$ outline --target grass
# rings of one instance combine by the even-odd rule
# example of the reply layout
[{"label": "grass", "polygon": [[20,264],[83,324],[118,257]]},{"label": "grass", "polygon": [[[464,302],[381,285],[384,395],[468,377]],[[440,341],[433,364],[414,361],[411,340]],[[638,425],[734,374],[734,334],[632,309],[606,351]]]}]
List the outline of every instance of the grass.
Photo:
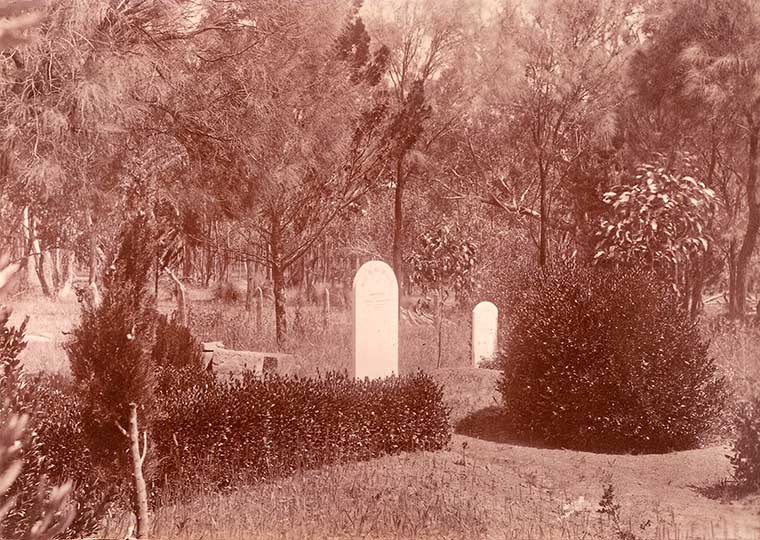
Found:
[{"label": "grass", "polygon": [[[758,538],[756,514],[749,508],[727,514],[719,503],[696,497],[689,485],[695,478],[708,479],[721,476],[725,471],[720,452],[684,452],[655,460],[630,456],[617,457],[514,446],[504,446],[456,435],[450,452],[408,454],[302,472],[288,478],[222,493],[204,493],[187,503],[162,502],[154,516],[153,537],[170,540],[197,539],[404,538],[476,539],[497,538],[520,539],[616,539],[615,525],[597,511],[606,484],[615,484],[620,504],[620,527],[644,539],[705,539]],[[108,537],[122,537],[127,525],[122,518],[109,522]],[[639,527],[647,522],[651,523],[643,532]]]},{"label": "grass", "polygon": [[[469,322],[465,314],[446,323],[442,369],[436,369],[436,338],[433,325],[400,325],[400,371],[404,373],[423,368],[442,384],[457,430],[449,451],[385,457],[362,463],[337,465],[223,493],[178,493],[156,502],[153,537],[161,539],[431,538],[572,539],[760,539],[759,496],[728,503],[703,495],[730,480],[731,471],[724,446],[657,456],[611,456],[532,447],[505,437],[496,427],[498,394],[493,390],[498,371],[469,368]],[[334,306],[327,329],[323,326],[320,306],[302,307],[297,318],[295,303],[287,307],[292,338],[283,348],[305,360],[309,372],[348,368],[351,355],[350,311]],[[266,300],[261,331],[257,331],[253,316],[245,312],[243,302],[224,302],[205,291],[192,291],[193,328],[202,340],[221,340],[229,349],[275,350],[271,300]],[[28,333],[53,337],[50,343],[32,342],[24,356],[27,370],[67,371],[61,333],[77,321],[78,307],[73,299],[51,302],[35,297],[13,298],[15,324],[27,313],[32,314]],[[760,332],[752,329],[725,329],[711,335],[710,349],[739,402],[752,394],[760,380]],[[618,524],[598,512],[605,485],[613,485],[620,508]],[[102,538],[124,538],[130,513],[117,513],[109,520]],[[161,311],[168,312],[174,307],[166,294],[158,301]]]}]

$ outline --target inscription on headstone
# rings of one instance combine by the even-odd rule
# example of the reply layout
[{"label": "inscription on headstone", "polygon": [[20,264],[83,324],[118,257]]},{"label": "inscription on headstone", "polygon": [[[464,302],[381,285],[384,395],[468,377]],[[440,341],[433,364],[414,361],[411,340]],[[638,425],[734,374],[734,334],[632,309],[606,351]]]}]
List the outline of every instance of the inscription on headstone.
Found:
[{"label": "inscription on headstone", "polygon": [[353,323],[353,351],[356,379],[362,379],[366,377],[372,379],[386,377],[398,373],[398,287],[395,275],[391,267],[381,261],[368,261],[358,270],[354,278],[353,287],[352,317]]}]

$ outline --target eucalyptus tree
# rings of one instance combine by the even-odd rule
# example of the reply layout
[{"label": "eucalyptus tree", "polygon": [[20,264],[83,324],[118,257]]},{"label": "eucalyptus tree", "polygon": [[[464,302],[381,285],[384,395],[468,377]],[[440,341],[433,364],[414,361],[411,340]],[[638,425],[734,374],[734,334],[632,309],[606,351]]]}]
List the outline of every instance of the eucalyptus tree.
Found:
[{"label": "eucalyptus tree", "polygon": [[412,180],[426,177],[426,155],[432,143],[450,128],[458,117],[451,115],[449,110],[434,110],[433,88],[446,70],[452,68],[460,48],[466,43],[464,29],[468,25],[474,6],[467,6],[459,2],[429,2],[425,0],[403,0],[399,2],[367,4],[370,32],[389,49],[388,73],[385,82],[387,88],[386,101],[388,109],[389,125],[385,136],[390,147],[387,158],[393,197],[391,259],[400,286],[404,282],[403,259],[405,227],[404,210],[404,199]]},{"label": "eucalyptus tree", "polygon": [[[597,153],[611,149],[618,130],[618,110],[625,97],[623,73],[635,34],[631,8],[626,0],[572,0],[506,4],[499,20],[499,34],[488,59],[493,64],[490,90],[485,109],[486,122],[505,123],[512,133],[509,141],[515,141],[515,153],[522,152],[529,160],[501,168],[501,178],[488,198],[509,212],[538,219],[538,262],[541,267],[548,261],[550,235],[555,223],[565,223],[564,228],[572,228],[567,215],[552,216],[557,213],[569,214],[567,196],[572,186],[569,181],[581,163]],[[510,170],[519,174],[524,180],[515,184],[508,174]]]},{"label": "eucalyptus tree", "polygon": [[[743,227],[743,233],[729,235],[730,295],[730,315],[737,318],[743,317],[746,311],[747,274],[760,230],[760,202],[758,172],[758,147],[760,140],[760,10],[756,2],[746,0],[721,0],[717,2],[700,1],[692,2],[678,1],[664,4],[647,19],[645,42],[633,77],[640,92],[667,106],[677,107],[681,116],[702,127],[706,139],[714,141],[708,146],[707,167],[709,174],[722,173],[717,179],[717,191],[728,213],[728,222],[734,230]],[[739,219],[736,195],[741,193],[747,218]]]}]

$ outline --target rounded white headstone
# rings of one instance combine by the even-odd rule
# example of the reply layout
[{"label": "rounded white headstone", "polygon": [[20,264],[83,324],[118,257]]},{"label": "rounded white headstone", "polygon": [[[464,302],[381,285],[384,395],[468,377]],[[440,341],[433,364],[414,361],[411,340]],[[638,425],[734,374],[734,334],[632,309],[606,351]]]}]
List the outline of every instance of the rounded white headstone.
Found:
[{"label": "rounded white headstone", "polygon": [[398,373],[398,286],[395,274],[390,266],[381,261],[369,261],[360,267],[353,280],[353,351],[356,379],[381,378]]},{"label": "rounded white headstone", "polygon": [[478,367],[484,360],[491,360],[496,359],[498,338],[498,308],[491,302],[486,301],[478,303],[473,310],[472,329],[472,354],[473,366]]}]

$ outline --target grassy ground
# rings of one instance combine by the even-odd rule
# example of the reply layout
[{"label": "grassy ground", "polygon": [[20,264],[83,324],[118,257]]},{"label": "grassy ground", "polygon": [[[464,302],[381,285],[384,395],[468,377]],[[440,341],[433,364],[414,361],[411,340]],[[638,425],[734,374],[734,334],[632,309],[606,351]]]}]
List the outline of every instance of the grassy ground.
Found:
[{"label": "grassy ground", "polygon": [[[400,368],[403,373],[423,367],[442,384],[457,432],[449,451],[387,457],[363,463],[335,466],[227,493],[193,494],[192,503],[161,502],[155,516],[153,537],[171,539],[328,538],[426,538],[711,539],[760,539],[760,497],[732,498],[724,487],[731,474],[726,445],[664,455],[614,456],[539,448],[512,439],[498,430],[498,394],[493,390],[499,371],[469,368],[469,322],[463,318],[447,324],[442,359],[443,369],[438,369],[433,326],[402,323],[400,339]],[[50,303],[35,296],[13,300],[15,322],[30,313],[29,333],[51,341],[31,341],[24,360],[28,370],[67,371],[61,333],[76,323],[78,309],[74,299]],[[286,344],[286,350],[307,359],[309,371],[346,368],[350,358],[349,312],[334,308],[328,329],[323,328],[319,307],[303,308],[297,323],[291,306],[290,319],[295,339]],[[193,323],[202,340],[221,340],[232,349],[274,350],[272,318],[266,313],[261,333],[240,304],[223,304],[202,293],[193,293]],[[711,351],[740,401],[758,387],[760,332],[728,329],[712,334]],[[617,521],[597,512],[606,485],[615,486],[615,502],[621,505]],[[104,537],[125,537],[125,515],[112,518]],[[168,313],[172,308],[169,297],[161,297],[160,309]]]}]

